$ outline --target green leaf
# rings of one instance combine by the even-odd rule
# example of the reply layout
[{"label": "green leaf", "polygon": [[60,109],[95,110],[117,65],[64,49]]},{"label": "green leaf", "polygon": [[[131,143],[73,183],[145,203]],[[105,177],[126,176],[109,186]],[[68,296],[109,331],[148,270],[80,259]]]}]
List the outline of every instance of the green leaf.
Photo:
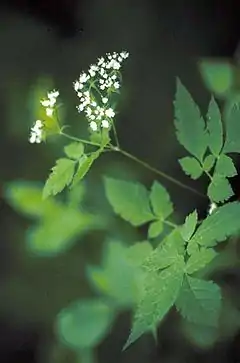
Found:
[{"label": "green leaf", "polygon": [[225,142],[223,150],[224,153],[229,153],[240,152],[240,136],[239,138],[240,132],[240,108],[238,104],[233,104],[228,114],[227,113],[226,126],[226,135]]},{"label": "green leaf", "polygon": [[168,267],[174,263],[178,259],[179,255],[184,253],[184,242],[181,236],[179,229],[175,229],[160,242],[159,246],[150,253],[143,262],[142,267],[150,272],[160,271],[158,270]]},{"label": "green leaf", "polygon": [[225,62],[206,60],[202,60],[199,65],[202,77],[207,88],[213,93],[219,96],[224,96],[229,93],[231,89],[234,82],[234,71],[233,66],[229,63]]},{"label": "green leaf", "polygon": [[13,208],[20,213],[22,213],[29,217],[39,218],[49,212],[49,213],[54,209],[55,203],[52,199],[43,200],[42,195],[42,185],[38,183],[32,182],[19,181],[15,181],[7,184],[4,190],[4,197]]},{"label": "green leaf", "polygon": [[183,332],[184,334],[191,343],[191,344],[201,348],[202,349],[210,349],[216,342],[219,337],[219,333],[218,328],[204,325],[204,322],[200,324],[198,324],[192,323],[186,320],[185,319],[182,323]]},{"label": "green leaf", "polygon": [[144,186],[138,183],[136,183],[105,177],[104,182],[106,195],[109,202],[113,208],[114,212],[119,215],[125,220],[129,222],[134,226],[138,226],[150,221],[154,218],[150,208],[149,201],[148,192]]},{"label": "green leaf", "polygon": [[216,164],[215,173],[222,176],[227,177],[233,177],[233,176],[237,175],[237,171],[231,158],[228,156],[224,154],[221,154],[218,159]]},{"label": "green leaf", "polygon": [[126,256],[128,261],[130,261],[130,263],[135,265],[137,266],[141,266],[143,262],[146,258],[152,251],[153,249],[151,244],[147,241],[140,241],[142,242],[137,242],[132,246],[129,247],[126,252]]},{"label": "green leaf", "polygon": [[192,236],[196,228],[198,219],[197,211],[195,210],[186,217],[184,225],[180,228],[181,235],[184,241],[188,242],[189,240]]},{"label": "green leaf", "polygon": [[228,180],[220,175],[216,174],[215,173],[211,182],[208,187],[207,194],[211,201],[216,203],[223,202],[227,200],[232,196],[234,195],[233,191],[230,184]]},{"label": "green leaf", "polygon": [[161,219],[165,219],[171,215],[173,211],[173,207],[169,194],[165,188],[160,184],[156,181],[155,181],[152,186],[150,194],[150,200],[153,211],[155,215]]},{"label": "green leaf", "polygon": [[88,277],[94,288],[109,298],[110,297],[112,303],[118,308],[122,308],[131,307],[135,305],[139,297],[140,290],[142,285],[142,281],[143,273],[139,266],[139,256],[134,260],[129,257],[129,251],[128,247],[118,242],[113,241],[106,244],[104,251],[103,258],[102,267],[87,267],[87,273]]},{"label": "green leaf", "polygon": [[219,154],[223,145],[223,130],[221,118],[221,114],[218,105],[213,97],[212,97],[208,108],[207,119],[208,139],[209,147],[214,156],[220,155]]},{"label": "green leaf", "polygon": [[156,220],[158,221],[154,221],[149,225],[148,232],[148,238],[152,239],[155,238],[162,233],[163,229],[163,222],[160,220]]},{"label": "green leaf", "polygon": [[184,146],[186,150],[194,156],[201,161],[206,150],[207,146],[207,137],[204,120],[201,115],[198,107],[195,103],[190,94],[187,90],[182,84],[178,78],[177,83],[177,88],[175,100],[174,104],[175,110],[175,122],[176,132],[179,142]]},{"label": "green leaf", "polygon": [[84,145],[82,143],[78,142],[73,142],[68,145],[64,147],[64,151],[67,156],[71,159],[77,160],[83,155],[84,151]]},{"label": "green leaf", "polygon": [[55,210],[49,218],[43,219],[40,224],[31,228],[27,234],[27,247],[33,254],[44,256],[54,256],[67,250],[75,243],[77,238],[98,225],[99,218],[96,222],[96,217],[79,211],[75,209],[62,206]]},{"label": "green leaf", "polygon": [[191,277],[192,276],[185,276],[180,293],[177,299],[176,304],[177,309],[178,309],[183,317],[192,323],[203,324],[214,327],[218,325],[219,318],[221,309],[221,292],[219,286],[211,281],[206,281]]},{"label": "green leaf", "polygon": [[174,304],[180,290],[183,278],[184,260],[180,255],[173,265],[159,273],[153,272],[147,274],[143,286],[143,292],[135,313],[132,329],[129,337],[123,349],[125,349],[142,335],[147,332],[154,330],[159,322],[160,322]]},{"label": "green leaf", "polygon": [[187,262],[186,267],[186,272],[189,274],[191,274],[203,268],[211,262],[217,255],[217,253],[211,248],[202,248],[198,251],[197,251],[190,256]]},{"label": "green leaf", "polygon": [[195,180],[199,178],[202,175],[203,171],[202,167],[198,161],[198,160],[192,157],[187,157],[189,156],[179,159],[179,162],[182,168],[186,175],[190,176],[191,178]]},{"label": "green leaf", "polygon": [[218,242],[225,241],[227,237],[229,237],[237,233],[240,229],[240,222],[239,218],[240,212],[240,202],[231,202],[233,203],[228,203],[216,209],[213,214],[209,215],[200,225],[190,241],[192,243],[197,243],[202,246],[206,247],[210,247],[215,246]]},{"label": "green leaf", "polygon": [[211,154],[209,155],[207,155],[203,162],[203,170],[207,172],[209,172],[212,168],[214,165],[216,158]]},{"label": "green leaf", "polygon": [[64,158],[56,160],[56,165],[52,168],[52,172],[47,180],[43,189],[43,199],[45,199],[51,195],[55,195],[59,193],[67,186],[71,183],[73,177],[75,165],[75,162],[72,160]]},{"label": "green leaf", "polygon": [[76,186],[84,177],[87,174],[91,167],[94,161],[98,156],[94,153],[89,156],[88,156],[85,154],[82,155],[78,163],[78,167],[76,172],[73,178],[72,185],[71,183],[71,188]]},{"label": "green leaf", "polygon": [[76,301],[71,304],[60,312],[57,318],[57,329],[58,335],[63,344],[70,348],[78,351],[82,349],[91,348],[95,347],[103,340],[110,330],[114,317],[112,309],[103,301],[99,299],[84,299],[82,300]]}]

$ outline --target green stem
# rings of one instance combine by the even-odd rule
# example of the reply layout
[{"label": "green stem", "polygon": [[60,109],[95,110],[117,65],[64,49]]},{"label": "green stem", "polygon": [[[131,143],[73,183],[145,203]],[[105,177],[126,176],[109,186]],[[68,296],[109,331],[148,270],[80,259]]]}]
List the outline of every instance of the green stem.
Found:
[{"label": "green stem", "polygon": [[94,146],[100,147],[102,146],[98,143],[92,142],[87,140],[81,139],[80,138],[69,135],[61,131],[60,130],[60,135],[61,135],[73,141],[81,142],[86,144]]},{"label": "green stem", "polygon": [[117,134],[116,128],[114,122],[115,121],[112,121],[113,131],[114,136],[115,138],[116,144],[118,149],[120,149],[120,146]]},{"label": "green stem", "polygon": [[131,154],[124,150],[119,148],[112,145],[111,146],[113,151],[116,151],[132,160],[141,165],[147,169],[177,185],[194,193],[198,195],[199,196],[206,198],[206,196],[195,189],[177,180],[161,171],[151,166],[147,163],[143,161]]}]

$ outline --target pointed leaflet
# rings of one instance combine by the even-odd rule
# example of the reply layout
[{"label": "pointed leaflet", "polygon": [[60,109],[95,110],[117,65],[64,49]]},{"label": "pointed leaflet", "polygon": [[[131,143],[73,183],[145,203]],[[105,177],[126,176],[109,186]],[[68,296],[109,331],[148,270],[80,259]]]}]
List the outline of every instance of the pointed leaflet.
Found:
[{"label": "pointed leaflet", "polygon": [[214,165],[216,158],[211,154],[209,155],[207,155],[203,162],[203,165],[202,166],[204,171],[205,171],[209,172],[212,168]]},{"label": "pointed leaflet", "polygon": [[160,220],[155,220],[157,221],[153,221],[149,226],[148,231],[148,238],[151,239],[155,238],[160,235],[163,231],[163,222]]},{"label": "pointed leaflet", "polygon": [[187,262],[186,267],[186,272],[189,274],[191,274],[203,268],[213,260],[217,255],[217,253],[211,248],[202,248],[198,251],[197,251],[190,256]]},{"label": "pointed leaflet", "polygon": [[226,238],[235,234],[240,230],[240,222],[239,218],[240,212],[240,202],[231,202],[233,203],[228,203],[216,209],[213,214],[209,215],[200,225],[190,241],[190,243],[197,243],[202,246],[207,247],[211,247],[215,245],[219,242],[226,240]]},{"label": "pointed leaflet", "polygon": [[216,164],[215,171],[216,174],[226,177],[232,177],[236,175],[237,175],[237,171],[231,158],[228,156],[224,154],[221,154],[218,159]]},{"label": "pointed leaflet", "polygon": [[57,321],[57,332],[59,337],[63,344],[73,349],[78,351],[82,349],[92,348],[100,343],[110,330],[114,315],[112,309],[103,301],[99,299],[85,299],[81,300],[75,301],[65,308],[58,314]]},{"label": "pointed leaflet", "polygon": [[211,202],[220,203],[218,202],[223,202],[227,200],[232,196],[234,195],[233,191],[229,182],[228,179],[220,175],[216,174],[214,174],[214,175],[211,182],[208,187],[207,194]]},{"label": "pointed leaflet", "polygon": [[176,308],[180,311],[181,315],[189,321],[195,323],[203,324],[214,327],[218,325],[221,307],[221,292],[219,286],[211,281],[206,281],[191,277],[192,276],[185,276],[183,282],[181,289],[176,302]]},{"label": "pointed leaflet", "polygon": [[83,155],[84,151],[84,145],[82,143],[78,142],[73,142],[68,145],[64,147],[64,151],[67,156],[72,159],[76,160],[80,158]]},{"label": "pointed leaflet", "polygon": [[198,160],[193,157],[185,157],[178,160],[182,168],[186,175],[190,176],[191,178],[195,180],[199,178],[202,175],[203,171],[201,164],[198,161]]},{"label": "pointed leaflet", "polygon": [[208,141],[208,145],[211,151],[215,156],[219,155],[223,145],[223,130],[221,118],[221,114],[218,105],[213,97],[212,97],[208,108],[207,119]]},{"label": "pointed leaflet", "polygon": [[179,141],[185,148],[187,150],[198,159],[201,161],[206,150],[207,146],[207,140],[206,135],[205,124],[204,120],[201,115],[198,107],[195,103],[190,94],[187,90],[182,84],[178,78],[177,83],[177,88],[175,100],[174,104],[175,110],[175,121],[176,133]]},{"label": "pointed leaflet", "polygon": [[67,186],[71,183],[73,177],[75,165],[75,161],[65,158],[64,158],[56,160],[56,164],[52,169],[52,171],[50,175],[45,184],[43,191],[43,197],[44,199],[51,195],[55,195],[59,193]]},{"label": "pointed leaflet", "polygon": [[138,183],[136,183],[105,177],[104,182],[106,195],[109,202],[113,208],[115,213],[120,215],[123,219],[129,222],[134,226],[138,226],[147,222],[155,218],[153,215],[150,208],[149,201],[148,192],[144,186]]},{"label": "pointed leaflet", "polygon": [[166,189],[160,184],[156,181],[155,181],[152,186],[150,194],[150,200],[153,211],[156,216],[163,220],[167,218],[173,211],[173,206],[168,193]]},{"label": "pointed leaflet", "polygon": [[197,211],[195,210],[186,217],[184,225],[182,226],[180,230],[182,238],[184,239],[187,243],[192,236],[196,228],[198,219]]},{"label": "pointed leaflet", "polygon": [[76,172],[74,176],[71,184],[71,188],[78,184],[84,177],[87,174],[96,158],[100,155],[99,154],[98,152],[94,152],[96,153],[92,153],[89,157],[85,154],[82,155],[78,163],[78,167]]},{"label": "pointed leaflet", "polygon": [[142,267],[148,271],[152,272],[154,271],[158,271],[171,265],[178,259],[179,255],[183,255],[184,251],[184,242],[181,236],[179,229],[175,229],[161,241],[158,247],[149,254],[143,262]]},{"label": "pointed leaflet", "polygon": [[223,150],[226,153],[236,152],[240,152],[240,136],[239,138],[240,132],[240,108],[238,104],[233,104],[235,105],[232,105],[231,109],[227,115],[226,124],[226,138]]},{"label": "pointed leaflet", "polygon": [[125,349],[142,335],[147,332],[152,331],[163,318],[175,302],[182,284],[184,265],[184,261],[183,256],[179,256],[173,265],[159,273],[157,272],[151,272],[147,274],[144,280],[142,296],[138,304],[134,318],[132,329],[130,335],[124,347]]}]

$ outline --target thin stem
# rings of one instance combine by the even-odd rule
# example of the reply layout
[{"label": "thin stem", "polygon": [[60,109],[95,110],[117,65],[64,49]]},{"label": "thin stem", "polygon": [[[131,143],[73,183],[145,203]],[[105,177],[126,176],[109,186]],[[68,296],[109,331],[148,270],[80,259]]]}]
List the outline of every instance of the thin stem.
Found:
[{"label": "thin stem", "polygon": [[119,148],[120,150],[120,146],[118,138],[116,129],[114,121],[112,121],[113,131],[113,132],[115,139],[118,150]]},{"label": "thin stem", "polygon": [[174,223],[167,220],[164,220],[163,223],[170,226],[175,229],[179,227],[179,226]]},{"label": "thin stem", "polygon": [[61,131],[60,130],[60,135],[61,135],[71,140],[84,143],[90,145],[100,147],[102,146],[98,143],[92,142],[87,140],[81,139],[77,137],[72,136]]},{"label": "thin stem", "polygon": [[186,189],[198,195],[199,196],[206,198],[206,196],[195,189],[179,181],[159,170],[151,166],[147,163],[138,158],[124,150],[119,148],[112,145],[111,146],[112,150],[115,151],[116,151],[132,160],[141,165],[147,169],[164,178],[181,187],[182,188]]}]

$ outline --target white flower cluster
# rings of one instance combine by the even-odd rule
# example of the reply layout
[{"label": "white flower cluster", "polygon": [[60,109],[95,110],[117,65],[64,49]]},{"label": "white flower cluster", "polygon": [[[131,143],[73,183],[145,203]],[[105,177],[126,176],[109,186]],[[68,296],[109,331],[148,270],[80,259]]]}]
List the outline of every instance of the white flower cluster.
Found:
[{"label": "white flower cluster", "polygon": [[208,213],[210,216],[217,207],[217,204],[213,202],[210,204],[209,210]]},{"label": "white flower cluster", "polygon": [[113,54],[107,53],[105,57],[99,58],[97,64],[91,65],[87,73],[83,72],[80,76],[78,80],[74,82],[74,88],[77,94],[80,99],[80,103],[77,107],[79,112],[84,111],[89,122],[89,125],[92,131],[97,131],[101,125],[102,128],[110,129],[111,122],[115,114],[114,110],[109,105],[111,93],[117,92],[120,87],[120,83],[121,77],[120,70],[122,62],[130,55],[124,51],[120,53],[113,52]]},{"label": "white flower cluster", "polygon": [[43,126],[43,122],[41,120],[37,120],[35,123],[35,125],[31,128],[31,132],[29,140],[30,143],[41,143],[42,139]]},{"label": "white flower cluster", "polygon": [[54,107],[56,103],[57,97],[59,96],[59,92],[55,90],[52,91],[48,93],[48,98],[40,101],[42,105],[42,106],[46,108],[46,115],[50,117],[52,116],[54,109]]}]

